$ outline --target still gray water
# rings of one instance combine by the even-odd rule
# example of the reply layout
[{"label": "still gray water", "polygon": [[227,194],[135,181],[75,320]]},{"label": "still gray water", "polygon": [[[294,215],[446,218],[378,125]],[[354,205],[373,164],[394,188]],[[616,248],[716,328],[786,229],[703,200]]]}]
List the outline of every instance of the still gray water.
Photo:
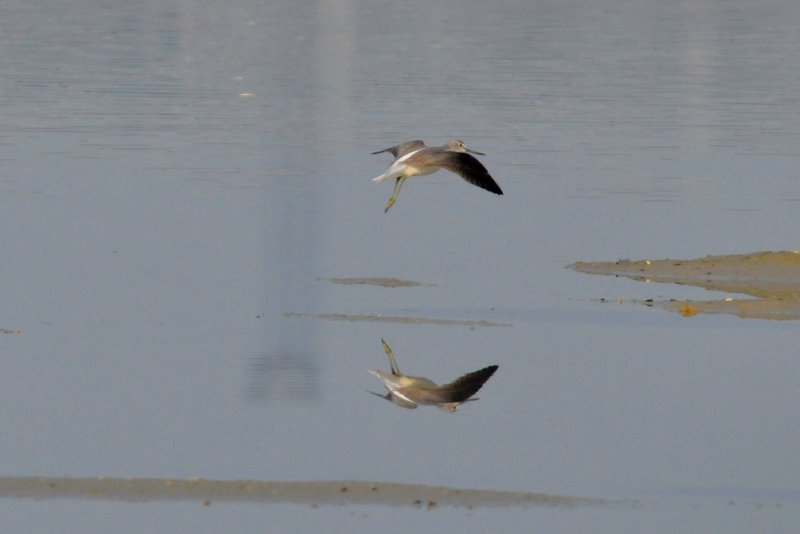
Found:
[{"label": "still gray water", "polygon": [[[148,501],[14,498],[0,499],[4,531],[400,531],[400,524],[449,531],[793,531],[800,522],[800,449],[798,324],[721,315],[686,317],[625,302],[707,297],[706,289],[585,275],[563,267],[576,261],[684,257],[798,249],[800,141],[800,10],[789,0],[760,2],[446,2],[96,2],[6,2],[0,11],[0,251],[0,437],[1,477],[133,478],[280,481],[357,481],[430,485],[638,503],[634,506],[472,508],[346,504]],[[393,183],[372,183],[392,159],[372,152],[416,138],[438,146],[455,136],[477,151],[505,195],[492,195],[445,171],[409,179],[395,207],[383,214]],[[451,414],[426,406],[407,411],[369,394],[381,387],[367,369],[388,367],[380,339],[388,341],[403,368],[442,384],[467,371],[499,365],[477,396]]]}]

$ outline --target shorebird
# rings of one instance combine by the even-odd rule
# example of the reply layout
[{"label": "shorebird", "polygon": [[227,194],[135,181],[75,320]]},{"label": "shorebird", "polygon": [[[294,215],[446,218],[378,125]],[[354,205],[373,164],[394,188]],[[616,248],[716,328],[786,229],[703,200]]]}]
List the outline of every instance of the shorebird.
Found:
[{"label": "shorebird", "polygon": [[502,190],[491,176],[488,171],[472,154],[485,155],[470,149],[460,140],[454,138],[445,145],[437,147],[426,147],[422,140],[414,140],[372,153],[377,154],[389,151],[395,158],[387,171],[372,180],[378,182],[392,178],[396,179],[394,190],[385,207],[385,213],[394,205],[400,190],[406,179],[412,176],[431,174],[443,168],[457,174],[468,182],[498,195],[503,195]]},{"label": "shorebird", "polygon": [[441,386],[426,378],[405,375],[400,372],[389,345],[382,339],[383,347],[390,363],[391,372],[374,369],[368,371],[381,380],[388,391],[385,395],[369,392],[375,395],[390,401],[404,408],[413,409],[420,405],[434,405],[446,412],[455,412],[461,403],[478,400],[477,398],[471,398],[498,369],[498,365],[492,365],[479,370],[463,375],[452,382]]}]

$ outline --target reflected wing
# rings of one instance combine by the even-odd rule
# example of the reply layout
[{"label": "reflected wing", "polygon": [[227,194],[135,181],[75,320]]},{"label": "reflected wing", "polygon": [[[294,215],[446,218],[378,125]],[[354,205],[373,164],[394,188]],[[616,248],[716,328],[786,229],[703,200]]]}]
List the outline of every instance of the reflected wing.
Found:
[{"label": "reflected wing", "polygon": [[[435,390],[436,395],[439,399],[439,402],[465,402],[482,388],[484,384],[495,372],[499,368],[496,364],[464,375],[450,383],[443,385]],[[431,394],[435,391],[429,390]]]},{"label": "reflected wing", "polygon": [[417,408],[417,404],[406,400],[399,397],[390,392],[389,392],[384,395],[370,391],[367,391],[370,393],[393,403],[401,407],[409,409],[413,409]]}]

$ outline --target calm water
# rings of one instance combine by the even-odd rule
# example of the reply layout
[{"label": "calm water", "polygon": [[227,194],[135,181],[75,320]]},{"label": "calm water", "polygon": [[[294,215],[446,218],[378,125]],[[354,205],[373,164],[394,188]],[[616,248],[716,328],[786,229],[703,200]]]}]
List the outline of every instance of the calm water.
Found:
[{"label": "calm water", "polygon": [[[800,11],[788,0],[761,2],[468,2],[435,9],[423,2],[229,2],[224,4],[108,1],[52,5],[42,2],[6,2],[0,18],[0,244],[2,255],[0,334],[0,476],[192,477],[281,480],[359,479],[640,500],[639,509],[421,510],[380,507],[331,507],[1,500],[0,514],[8,531],[192,530],[197,531],[381,530],[410,521],[430,529],[519,531],[536,525],[547,531],[792,531],[799,521],[798,325],[718,316],[685,319],[665,311],[603,303],[598,299],[704,298],[705,290],[590,277],[562,268],[573,261],[677,257],[796,248],[800,205],[800,57],[797,52]],[[409,181],[390,213],[382,213],[392,185],[371,183],[391,159],[375,150],[417,137],[436,145],[456,136],[487,155],[481,158],[507,194],[499,198],[442,173]],[[402,410],[366,393],[381,387],[366,369],[387,367],[380,338],[390,342],[402,370],[442,381],[492,363],[500,368],[474,401],[452,415],[434,409]],[[509,323],[503,327],[332,321],[281,314],[372,314]],[[327,277],[397,277],[431,285],[399,288],[331,284]]]}]

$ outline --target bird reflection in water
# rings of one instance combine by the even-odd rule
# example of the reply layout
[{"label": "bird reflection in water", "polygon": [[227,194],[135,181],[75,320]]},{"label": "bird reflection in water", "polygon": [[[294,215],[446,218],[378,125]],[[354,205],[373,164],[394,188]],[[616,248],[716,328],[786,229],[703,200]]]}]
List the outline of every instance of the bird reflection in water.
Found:
[{"label": "bird reflection in water", "polygon": [[404,408],[413,409],[420,405],[434,405],[446,412],[455,412],[463,402],[478,400],[472,397],[498,369],[498,365],[491,365],[477,371],[465,374],[452,382],[441,386],[426,378],[405,375],[400,372],[390,347],[382,338],[382,343],[390,364],[391,372],[374,369],[368,371],[381,380],[388,391],[385,395],[369,392],[390,401]]}]

